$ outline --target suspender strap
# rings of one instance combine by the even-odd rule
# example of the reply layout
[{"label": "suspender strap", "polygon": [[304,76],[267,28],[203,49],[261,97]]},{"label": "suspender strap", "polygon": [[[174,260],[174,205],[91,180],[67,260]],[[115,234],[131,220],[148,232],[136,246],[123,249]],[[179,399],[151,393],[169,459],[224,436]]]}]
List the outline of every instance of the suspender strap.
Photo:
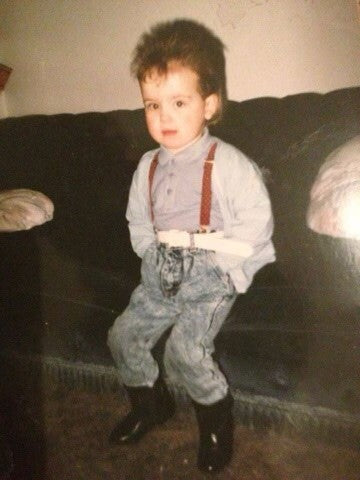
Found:
[{"label": "suspender strap", "polygon": [[209,151],[208,155],[204,163],[203,177],[202,182],[202,193],[201,197],[200,220],[200,232],[208,232],[210,223],[211,201],[212,197],[211,185],[212,167],[213,169],[215,151],[218,143],[213,143]]},{"label": "suspender strap", "polygon": [[150,207],[151,221],[154,222],[153,202],[152,201],[152,188],[153,180],[156,168],[158,164],[158,160],[159,152],[157,152],[154,157],[151,163],[149,171],[149,203]]},{"label": "suspender strap", "polygon": [[[200,213],[200,232],[208,232],[210,223],[211,201],[212,196],[211,187],[211,179],[215,153],[217,143],[213,143],[211,147],[204,163],[203,177],[202,180],[202,189]],[[154,157],[150,165],[148,180],[149,178],[149,200],[151,219],[153,223],[154,217],[152,197],[152,187],[155,171],[158,164],[158,160],[159,152],[157,152]]]}]

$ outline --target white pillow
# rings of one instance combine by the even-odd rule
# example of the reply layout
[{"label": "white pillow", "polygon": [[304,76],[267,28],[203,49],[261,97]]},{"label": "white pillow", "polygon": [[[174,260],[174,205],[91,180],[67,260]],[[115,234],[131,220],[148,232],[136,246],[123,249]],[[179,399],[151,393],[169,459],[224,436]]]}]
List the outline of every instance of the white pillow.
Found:
[{"label": "white pillow", "polygon": [[6,190],[0,191],[0,232],[11,232],[30,229],[38,225],[45,223],[53,218],[54,206],[52,202],[47,196],[40,192],[28,189],[16,189],[12,190]]},{"label": "white pillow", "polygon": [[360,239],[360,135],[359,134],[335,150],[329,155],[320,169],[310,192],[310,202],[307,213],[307,223],[308,227],[318,233],[336,237]]}]

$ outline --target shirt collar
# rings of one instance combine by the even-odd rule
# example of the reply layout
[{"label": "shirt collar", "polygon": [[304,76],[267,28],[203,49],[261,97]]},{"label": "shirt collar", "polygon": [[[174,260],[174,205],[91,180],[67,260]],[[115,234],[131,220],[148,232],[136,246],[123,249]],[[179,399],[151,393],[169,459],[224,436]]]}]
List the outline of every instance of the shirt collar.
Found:
[{"label": "shirt collar", "polygon": [[200,156],[206,155],[210,147],[211,141],[211,137],[207,127],[204,128],[203,134],[197,141],[179,152],[175,154],[170,151],[163,146],[160,146],[159,156],[158,160],[160,165],[165,165],[169,160],[174,159],[177,163],[177,161],[186,162],[190,162],[196,159]]}]

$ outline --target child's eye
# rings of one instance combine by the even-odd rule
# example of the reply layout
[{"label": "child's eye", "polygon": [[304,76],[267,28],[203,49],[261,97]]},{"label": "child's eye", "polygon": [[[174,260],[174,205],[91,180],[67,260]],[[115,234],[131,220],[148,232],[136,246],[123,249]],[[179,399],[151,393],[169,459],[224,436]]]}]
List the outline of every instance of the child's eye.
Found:
[{"label": "child's eye", "polygon": [[183,106],[184,106],[184,101],[180,100],[176,101],[176,106],[180,108]]},{"label": "child's eye", "polygon": [[159,108],[159,105],[155,103],[149,103],[145,105],[145,109],[149,111],[156,110]]}]

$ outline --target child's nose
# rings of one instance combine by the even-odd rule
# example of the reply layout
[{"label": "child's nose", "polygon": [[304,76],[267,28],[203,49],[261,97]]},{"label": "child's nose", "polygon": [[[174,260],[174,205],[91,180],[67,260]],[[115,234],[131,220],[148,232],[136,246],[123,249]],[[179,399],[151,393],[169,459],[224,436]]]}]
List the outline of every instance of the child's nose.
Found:
[{"label": "child's nose", "polygon": [[169,107],[165,105],[166,106],[161,106],[160,111],[160,120],[164,122],[165,121],[167,121],[170,117],[171,115]]}]

